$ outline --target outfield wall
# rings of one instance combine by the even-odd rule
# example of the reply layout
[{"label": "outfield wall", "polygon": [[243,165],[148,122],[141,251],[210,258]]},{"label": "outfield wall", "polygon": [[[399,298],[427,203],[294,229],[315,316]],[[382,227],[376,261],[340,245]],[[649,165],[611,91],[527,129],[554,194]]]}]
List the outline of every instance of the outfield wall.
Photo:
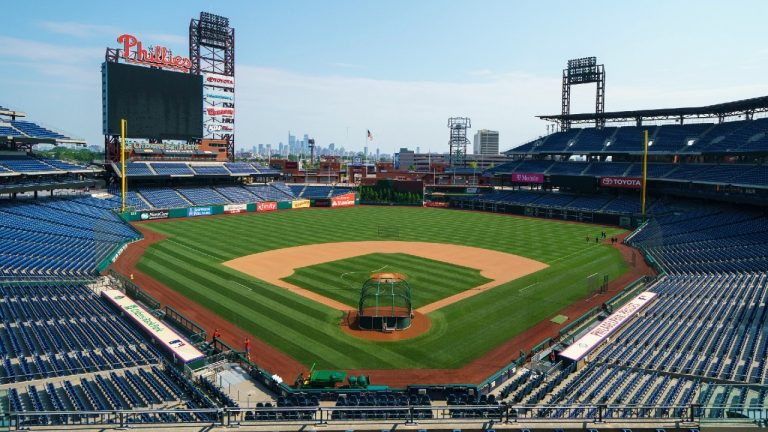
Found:
[{"label": "outfield wall", "polygon": [[316,207],[335,208],[359,205],[359,198],[354,192],[331,198],[299,199],[288,201],[269,201],[256,203],[195,206],[183,208],[140,210],[121,213],[121,217],[126,221],[131,222],[209,216],[227,214],[237,214],[255,212],[266,212],[280,210],[286,210]]}]

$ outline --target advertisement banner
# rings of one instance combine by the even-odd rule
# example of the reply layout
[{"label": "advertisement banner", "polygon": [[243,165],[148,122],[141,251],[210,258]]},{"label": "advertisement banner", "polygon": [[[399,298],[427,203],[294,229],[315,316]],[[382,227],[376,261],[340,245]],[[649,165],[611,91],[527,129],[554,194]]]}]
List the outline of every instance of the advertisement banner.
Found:
[{"label": "advertisement banner", "polygon": [[205,355],[172,329],[159,320],[151,313],[126,296],[123,292],[115,289],[101,291],[101,294],[104,298],[122,311],[127,317],[141,328],[155,340],[159,341],[166,350],[185,363],[204,357]]},{"label": "advertisement banner", "polygon": [[211,86],[225,88],[234,88],[235,84],[234,77],[213,73],[207,72],[203,72],[203,86]]},{"label": "advertisement banner", "polygon": [[212,132],[230,133],[234,131],[234,125],[229,123],[220,123],[212,121],[206,123],[206,127],[207,131]]},{"label": "advertisement banner", "polygon": [[450,204],[447,202],[433,201],[429,202],[428,200],[428,202],[424,202],[424,207],[430,207],[447,208]]},{"label": "advertisement banner", "polygon": [[215,117],[219,116],[226,117],[234,117],[235,113],[234,108],[214,107],[207,107],[204,113],[206,117]]},{"label": "advertisement banner", "polygon": [[143,212],[139,215],[141,220],[146,220],[167,219],[169,216],[169,212],[166,210],[159,211],[151,211]]},{"label": "advertisement banner", "polygon": [[613,188],[638,189],[642,188],[642,177],[600,177],[600,187]]},{"label": "advertisement banner", "polygon": [[298,200],[293,200],[291,203],[291,208],[295,209],[304,208],[309,208],[310,206],[310,200],[302,199]]},{"label": "advertisement banner", "polygon": [[210,207],[192,207],[187,209],[187,217],[207,216],[212,215],[212,208]]},{"label": "advertisement banner", "polygon": [[544,183],[544,175],[537,173],[512,173],[512,182],[519,183],[542,184]]},{"label": "advertisement banner", "polygon": [[257,212],[261,212],[276,211],[278,208],[277,202],[273,201],[270,201],[266,202],[260,202],[256,203],[256,210]]},{"label": "advertisement banner", "polygon": [[247,211],[247,204],[232,204],[228,205],[224,205],[223,209],[225,214],[233,214],[245,212]]},{"label": "advertisement banner", "polygon": [[653,292],[642,292],[616,311],[563,351],[560,355],[575,361],[579,361],[610,336],[644,308],[658,295]]},{"label": "advertisement banner", "polygon": [[220,91],[213,89],[205,90],[204,97],[206,100],[223,102],[232,103],[234,102],[234,92]]},{"label": "advertisement banner", "polygon": [[355,193],[349,193],[341,195],[331,198],[331,207],[347,207],[355,205]]}]

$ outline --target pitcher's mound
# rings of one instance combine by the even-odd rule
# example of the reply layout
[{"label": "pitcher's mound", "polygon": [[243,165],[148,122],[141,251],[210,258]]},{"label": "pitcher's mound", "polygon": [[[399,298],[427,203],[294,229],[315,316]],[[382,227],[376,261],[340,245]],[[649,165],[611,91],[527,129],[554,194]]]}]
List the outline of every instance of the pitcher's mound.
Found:
[{"label": "pitcher's mound", "polygon": [[431,321],[428,316],[414,310],[410,327],[404,330],[400,330],[389,332],[361,329],[357,325],[357,311],[351,310],[345,313],[341,320],[340,325],[344,332],[352,336],[362,339],[376,341],[398,341],[405,340],[417,337],[429,331],[431,327]]}]

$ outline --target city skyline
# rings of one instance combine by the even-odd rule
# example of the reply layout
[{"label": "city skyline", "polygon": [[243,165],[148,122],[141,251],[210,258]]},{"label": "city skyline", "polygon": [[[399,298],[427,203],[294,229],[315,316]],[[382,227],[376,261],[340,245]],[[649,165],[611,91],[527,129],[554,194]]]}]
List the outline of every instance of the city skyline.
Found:
[{"label": "city skyline", "polygon": [[[317,141],[357,151],[368,145],[388,154],[403,146],[447,152],[449,135],[445,120],[453,115],[472,118],[471,136],[480,128],[500,131],[500,152],[547,133],[547,124],[534,115],[553,114],[560,112],[560,74],[568,59],[594,55],[607,66],[606,111],[708,104],[765,95],[763,72],[768,66],[768,51],[761,45],[765,31],[760,19],[768,12],[767,2],[737,1],[738,8],[711,1],[695,3],[651,1],[640,6],[610,2],[579,4],[555,1],[527,4],[491,0],[478,2],[440,1],[372,3],[347,1],[229,2],[213,6],[203,1],[153,3],[140,0],[123,9],[117,21],[110,6],[91,0],[79,2],[18,2],[3,7],[10,17],[0,33],[0,104],[27,112],[31,119],[86,139],[89,145],[101,145],[101,85],[99,68],[106,47],[115,47],[118,34],[131,31],[150,43],[164,44],[177,53],[186,53],[188,21],[204,10],[229,17],[236,32],[237,120],[237,149],[284,140],[286,130],[310,130]],[[574,88],[572,112],[592,112],[594,86]],[[424,22],[451,22],[458,15],[467,23],[485,22],[472,32],[455,32],[451,26],[424,26]],[[374,143],[366,141],[367,129],[374,133]],[[679,25],[683,18],[697,26]],[[670,47],[669,40],[686,49]],[[634,36],[644,33],[643,43]]]}]

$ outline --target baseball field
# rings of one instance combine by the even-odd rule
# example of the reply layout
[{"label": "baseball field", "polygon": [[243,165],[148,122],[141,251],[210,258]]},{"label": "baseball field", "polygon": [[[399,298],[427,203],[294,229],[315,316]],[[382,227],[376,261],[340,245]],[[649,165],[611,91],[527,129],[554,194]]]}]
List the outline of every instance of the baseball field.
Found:
[{"label": "baseball field", "polygon": [[[314,209],[147,223],[141,226],[166,237],[147,248],[137,265],[138,270],[248,333],[307,366],[316,361],[319,368],[359,369],[445,369],[461,367],[568,306],[593,294],[594,284],[587,282],[590,275],[615,279],[627,270],[626,262],[615,248],[593,239],[603,230],[610,236],[621,234],[621,229],[486,213],[398,207],[356,207],[343,209]],[[410,339],[385,341],[352,337],[339,326],[347,310],[354,309],[361,284],[370,272],[385,270],[407,274],[411,285],[415,309],[421,308],[431,323],[428,331]],[[278,252],[271,265],[281,267],[273,283],[256,277],[262,254]],[[233,262],[240,262],[244,272],[231,267]],[[425,246],[408,248],[411,243]]]}]

